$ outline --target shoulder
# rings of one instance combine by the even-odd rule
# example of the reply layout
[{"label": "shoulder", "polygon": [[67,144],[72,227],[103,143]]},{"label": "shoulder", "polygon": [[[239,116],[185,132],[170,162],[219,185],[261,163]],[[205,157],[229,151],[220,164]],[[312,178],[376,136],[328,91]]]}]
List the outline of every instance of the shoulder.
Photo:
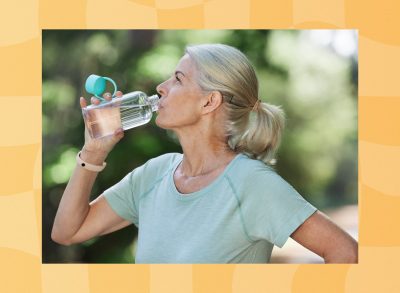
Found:
[{"label": "shoulder", "polygon": [[240,201],[242,206],[246,211],[250,212],[261,208],[260,212],[265,213],[268,206],[268,213],[275,214],[277,218],[284,211],[292,211],[293,213],[307,205],[307,203],[300,193],[288,182],[283,178],[271,167],[260,161],[242,157],[236,164],[236,170],[231,170],[228,178],[231,187]]},{"label": "shoulder", "polygon": [[120,194],[134,194],[134,196],[138,196],[151,188],[158,182],[164,178],[168,171],[172,169],[174,165],[178,163],[182,155],[178,153],[169,153],[154,158],[149,160],[141,166],[137,167],[127,174],[116,184],[111,187],[105,191],[105,194],[113,191]]},{"label": "shoulder", "polygon": [[151,159],[146,162],[145,164],[141,166],[143,172],[148,173],[155,177],[163,176],[166,172],[172,168],[178,161],[182,159],[182,154],[178,153],[167,153]]},{"label": "shoulder", "polygon": [[249,157],[243,154],[239,154],[237,159],[231,170],[229,170],[230,176],[236,177],[242,179],[242,180],[248,178],[246,177],[273,175],[277,175],[277,174],[273,167],[270,166],[259,160],[249,158]]},{"label": "shoulder", "polygon": [[272,166],[270,166],[259,160],[249,158],[249,157],[243,154],[240,154],[237,161],[234,165],[229,171],[227,175],[233,186],[238,190],[244,190],[248,191],[253,190],[258,191],[267,189],[271,191],[283,188],[289,188],[289,183],[280,176]]},{"label": "shoulder", "polygon": [[137,194],[141,194],[152,187],[158,182],[164,178],[173,167],[181,159],[182,155],[178,153],[168,153],[148,160],[147,162],[131,171],[123,180],[123,181],[128,183],[129,186],[135,190]]},{"label": "shoulder", "polygon": [[167,153],[151,159],[146,163],[152,166],[159,166],[157,167],[165,166],[169,166],[176,161],[181,159],[183,155],[179,153]]}]

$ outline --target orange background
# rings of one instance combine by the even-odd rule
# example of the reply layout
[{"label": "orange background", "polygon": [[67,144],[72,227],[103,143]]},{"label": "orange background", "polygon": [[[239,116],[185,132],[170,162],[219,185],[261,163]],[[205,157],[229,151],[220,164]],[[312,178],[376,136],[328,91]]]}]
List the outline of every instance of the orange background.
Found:
[{"label": "orange background", "polygon": [[[170,1],[162,0],[88,0],[84,1],[24,0],[2,0],[0,6],[0,70],[1,83],[0,106],[0,175],[0,292],[94,292],[172,292],[176,293],[229,292],[400,292],[398,265],[400,261],[400,88],[398,84],[400,61],[400,0],[369,1],[333,0],[283,0],[279,1],[249,0],[245,1],[211,0]],[[353,265],[132,265],[41,264],[41,29],[106,29],[151,28],[194,28],[198,29],[229,28],[272,28],[295,29],[318,28],[343,29],[359,29],[359,210],[360,214],[359,241],[359,264]]]}]

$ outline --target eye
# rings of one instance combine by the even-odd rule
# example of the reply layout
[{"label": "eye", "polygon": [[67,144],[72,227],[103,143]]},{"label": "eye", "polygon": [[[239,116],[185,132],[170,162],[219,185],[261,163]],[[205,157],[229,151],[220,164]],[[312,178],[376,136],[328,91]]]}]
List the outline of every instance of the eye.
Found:
[{"label": "eye", "polygon": [[178,76],[179,75],[175,75],[176,80],[179,82],[181,82],[181,81]]}]

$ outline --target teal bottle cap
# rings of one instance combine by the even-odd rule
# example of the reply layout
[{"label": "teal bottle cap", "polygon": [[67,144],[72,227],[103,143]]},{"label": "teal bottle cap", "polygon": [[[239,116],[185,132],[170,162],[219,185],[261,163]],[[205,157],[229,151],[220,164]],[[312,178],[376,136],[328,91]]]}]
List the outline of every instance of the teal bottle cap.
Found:
[{"label": "teal bottle cap", "polygon": [[87,79],[85,84],[85,88],[88,93],[92,94],[98,98],[102,101],[105,101],[103,97],[102,96],[106,88],[106,81],[108,81],[112,83],[114,87],[114,92],[111,96],[115,96],[117,89],[116,83],[110,78],[106,77],[102,77],[97,75],[91,74]]}]

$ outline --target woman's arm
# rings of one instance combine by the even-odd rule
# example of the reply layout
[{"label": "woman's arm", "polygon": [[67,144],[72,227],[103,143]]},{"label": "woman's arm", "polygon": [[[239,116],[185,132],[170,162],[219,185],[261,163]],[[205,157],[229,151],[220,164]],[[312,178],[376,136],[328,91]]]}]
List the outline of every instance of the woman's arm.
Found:
[{"label": "woman's arm", "polygon": [[322,257],[325,261],[325,263],[358,263],[358,243],[347,233],[329,219],[326,215],[319,211],[317,211],[292,233],[291,238],[308,249]]},{"label": "woman's arm", "polygon": [[[76,163],[75,169],[67,185],[61,200],[54,222],[51,236],[54,241],[66,245],[82,242],[98,235],[102,235],[109,231],[114,231],[119,227],[127,226],[129,222],[125,221],[113,212],[104,198],[100,197],[89,204],[89,199],[93,185],[98,173],[87,170]],[[85,144],[80,157],[86,162],[96,165],[102,165],[109,153],[115,145],[124,135],[122,129],[117,129],[113,135],[94,140],[90,137],[86,124],[85,126]],[[87,106],[85,99],[81,96],[80,105],[82,109]],[[92,104],[99,104],[99,100],[92,96]],[[112,99],[110,94],[106,93],[104,97],[107,101]],[[117,96],[122,96],[122,92],[117,92]]]},{"label": "woman's arm", "polygon": [[[97,236],[106,234],[117,230],[127,226],[131,223],[118,216],[111,208],[103,196],[100,196],[89,204],[89,198],[97,173],[89,171],[77,165],[70,179],[62,197],[53,226],[51,237],[55,242],[65,245],[69,245],[83,242]],[[82,159],[93,164],[100,165],[104,161],[105,155],[89,154],[84,149],[81,155]]]}]

